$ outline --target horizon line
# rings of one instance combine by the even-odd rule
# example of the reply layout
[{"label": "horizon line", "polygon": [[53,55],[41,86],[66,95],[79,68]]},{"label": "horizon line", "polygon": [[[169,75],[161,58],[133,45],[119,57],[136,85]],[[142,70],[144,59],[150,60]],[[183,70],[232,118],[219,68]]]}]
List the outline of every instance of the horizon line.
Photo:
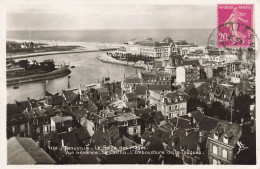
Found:
[{"label": "horizon line", "polygon": [[216,29],[214,28],[128,28],[126,29],[29,29],[31,30],[27,29],[15,29],[5,30],[8,31],[82,31],[86,30],[93,31],[111,30],[164,30],[179,29]]}]

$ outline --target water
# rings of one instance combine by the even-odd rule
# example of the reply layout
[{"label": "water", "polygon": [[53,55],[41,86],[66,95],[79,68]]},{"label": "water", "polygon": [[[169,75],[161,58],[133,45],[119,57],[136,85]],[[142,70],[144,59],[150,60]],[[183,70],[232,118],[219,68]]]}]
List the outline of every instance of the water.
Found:
[{"label": "water", "polygon": [[[192,43],[196,43],[200,45],[205,46],[207,41],[210,34],[213,30],[211,29],[140,29],[136,30],[54,30],[44,31],[34,30],[29,32],[28,30],[24,31],[7,31],[7,39],[31,40],[40,40],[59,41],[82,42],[91,42],[114,43],[123,43],[128,41],[134,38],[141,40],[150,36],[154,39],[160,41],[167,36],[171,37],[174,40],[186,40]],[[30,36],[31,33],[31,38]]]},{"label": "water", "polygon": [[[109,74],[110,78],[110,81],[119,81],[123,80],[125,74],[126,76],[131,75],[136,73],[136,71],[140,71],[132,67],[120,65],[105,63],[97,59],[97,56],[102,52],[91,52],[89,53],[81,53],[67,54],[53,55],[41,56],[34,58],[28,58],[29,61],[36,60],[40,62],[46,59],[53,59],[57,65],[63,64],[63,61],[70,62],[70,66],[75,66],[75,68],[71,69],[72,73],[69,75],[71,76],[70,81],[71,88],[77,88],[81,85],[96,83],[101,80]],[[13,89],[13,86],[9,86],[7,89],[7,99],[8,103],[12,103],[16,100],[19,101],[26,100],[28,96],[31,98],[38,99],[44,96],[44,88],[42,82],[35,82],[31,83],[20,84],[19,89]],[[68,76],[57,78],[58,79],[49,80],[47,86],[48,90],[53,93],[60,92],[68,87]]]}]

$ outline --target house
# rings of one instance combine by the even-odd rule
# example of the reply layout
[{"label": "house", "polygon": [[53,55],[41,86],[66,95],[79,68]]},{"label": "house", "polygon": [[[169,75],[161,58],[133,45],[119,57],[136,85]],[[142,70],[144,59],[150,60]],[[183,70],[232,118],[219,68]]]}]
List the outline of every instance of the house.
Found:
[{"label": "house", "polygon": [[40,106],[36,108],[32,108],[30,112],[25,111],[25,115],[28,117],[29,121],[28,125],[30,133],[29,131],[28,135],[35,140],[38,140],[40,136],[44,135],[45,134],[50,131],[51,131],[51,122],[50,118],[55,115],[54,111],[52,107],[53,106]]},{"label": "house", "polygon": [[234,106],[234,99],[236,95],[236,93],[235,86],[227,83],[221,83],[223,84],[219,84],[215,85],[212,92],[210,92],[210,100],[212,101],[216,101],[220,102],[223,106],[229,109],[232,109],[232,106]]},{"label": "house", "polygon": [[174,117],[181,116],[187,114],[187,97],[183,93],[178,91],[172,92],[166,92],[151,90],[150,93],[150,105],[154,105],[157,106],[157,111],[161,111],[165,118],[170,119]]},{"label": "house", "polygon": [[98,88],[97,90],[96,88],[96,93],[97,101],[99,104],[100,105],[105,105],[109,103],[110,101],[110,94],[108,89],[106,88]]},{"label": "house", "polygon": [[24,136],[28,136],[29,131],[28,124],[28,118],[18,110],[18,108],[16,104],[7,104],[7,138],[9,138],[15,136],[19,136],[23,137]]},{"label": "house", "polygon": [[220,121],[216,126],[211,134],[209,135],[208,140],[208,156],[209,164],[234,164],[236,161],[236,154],[239,153],[238,150],[243,148],[243,144],[240,141],[240,140],[242,133],[242,126],[239,125],[234,123],[230,123],[225,121]]},{"label": "house", "polygon": [[72,125],[72,120],[73,120],[72,116],[55,116],[51,117],[51,129],[52,131],[56,131],[58,133],[66,131],[68,131],[68,127],[69,129]]},{"label": "house", "polygon": [[124,114],[120,114],[120,115],[115,117],[114,119],[117,123],[117,125],[119,128],[121,127],[125,129],[126,133],[132,136],[136,136],[141,137],[141,130],[140,117],[136,116],[135,114],[127,113],[122,113]]},{"label": "house", "polygon": [[134,107],[134,108],[138,106],[138,100],[139,100],[137,96],[133,93],[125,93],[122,97],[122,101],[125,102],[126,106],[130,108]]},{"label": "house", "polygon": [[46,164],[56,164],[56,163],[43,149],[38,147],[35,141],[34,142],[31,138],[19,137],[11,137],[7,142],[7,164],[10,165],[22,165],[20,164],[27,165]]}]

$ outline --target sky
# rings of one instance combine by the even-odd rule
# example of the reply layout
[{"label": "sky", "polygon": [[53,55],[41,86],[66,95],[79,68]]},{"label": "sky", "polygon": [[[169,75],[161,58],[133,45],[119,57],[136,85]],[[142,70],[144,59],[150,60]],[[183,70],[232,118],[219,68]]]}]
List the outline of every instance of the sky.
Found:
[{"label": "sky", "polygon": [[78,5],[74,4],[65,5],[61,3],[57,4],[30,4],[8,5],[6,9],[7,14],[6,15],[7,30],[74,30],[113,29],[178,29],[183,28],[187,29],[198,28],[215,28],[217,22],[216,9],[216,5],[177,5],[135,4],[84,4]]}]

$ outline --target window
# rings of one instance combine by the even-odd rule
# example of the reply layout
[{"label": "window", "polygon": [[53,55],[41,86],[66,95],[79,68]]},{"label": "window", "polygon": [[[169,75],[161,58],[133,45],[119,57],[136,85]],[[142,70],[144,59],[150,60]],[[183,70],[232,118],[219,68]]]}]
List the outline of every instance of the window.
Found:
[{"label": "window", "polygon": [[12,126],[12,132],[15,133],[16,129],[15,131],[15,126]]},{"label": "window", "polygon": [[213,145],[213,153],[217,155],[217,146]]},{"label": "window", "polygon": [[134,120],[134,125],[137,125],[137,120]]},{"label": "window", "polygon": [[217,140],[218,140],[218,136],[215,132],[214,134],[214,139]]},{"label": "window", "polygon": [[124,121],[124,126],[128,126],[128,121]]},{"label": "window", "polygon": [[169,118],[171,118],[172,117],[172,113],[169,113]]},{"label": "window", "polygon": [[20,130],[23,131],[25,130],[25,124],[21,124],[20,126]]},{"label": "window", "polygon": [[175,105],[175,109],[178,109],[179,107],[179,105]]},{"label": "window", "polygon": [[135,134],[137,134],[137,129],[135,127],[133,130],[134,135]]},{"label": "window", "polygon": [[222,157],[226,158],[227,160],[227,150],[223,149],[222,152]]},{"label": "window", "polygon": [[169,110],[172,110],[172,106],[169,106]]}]

